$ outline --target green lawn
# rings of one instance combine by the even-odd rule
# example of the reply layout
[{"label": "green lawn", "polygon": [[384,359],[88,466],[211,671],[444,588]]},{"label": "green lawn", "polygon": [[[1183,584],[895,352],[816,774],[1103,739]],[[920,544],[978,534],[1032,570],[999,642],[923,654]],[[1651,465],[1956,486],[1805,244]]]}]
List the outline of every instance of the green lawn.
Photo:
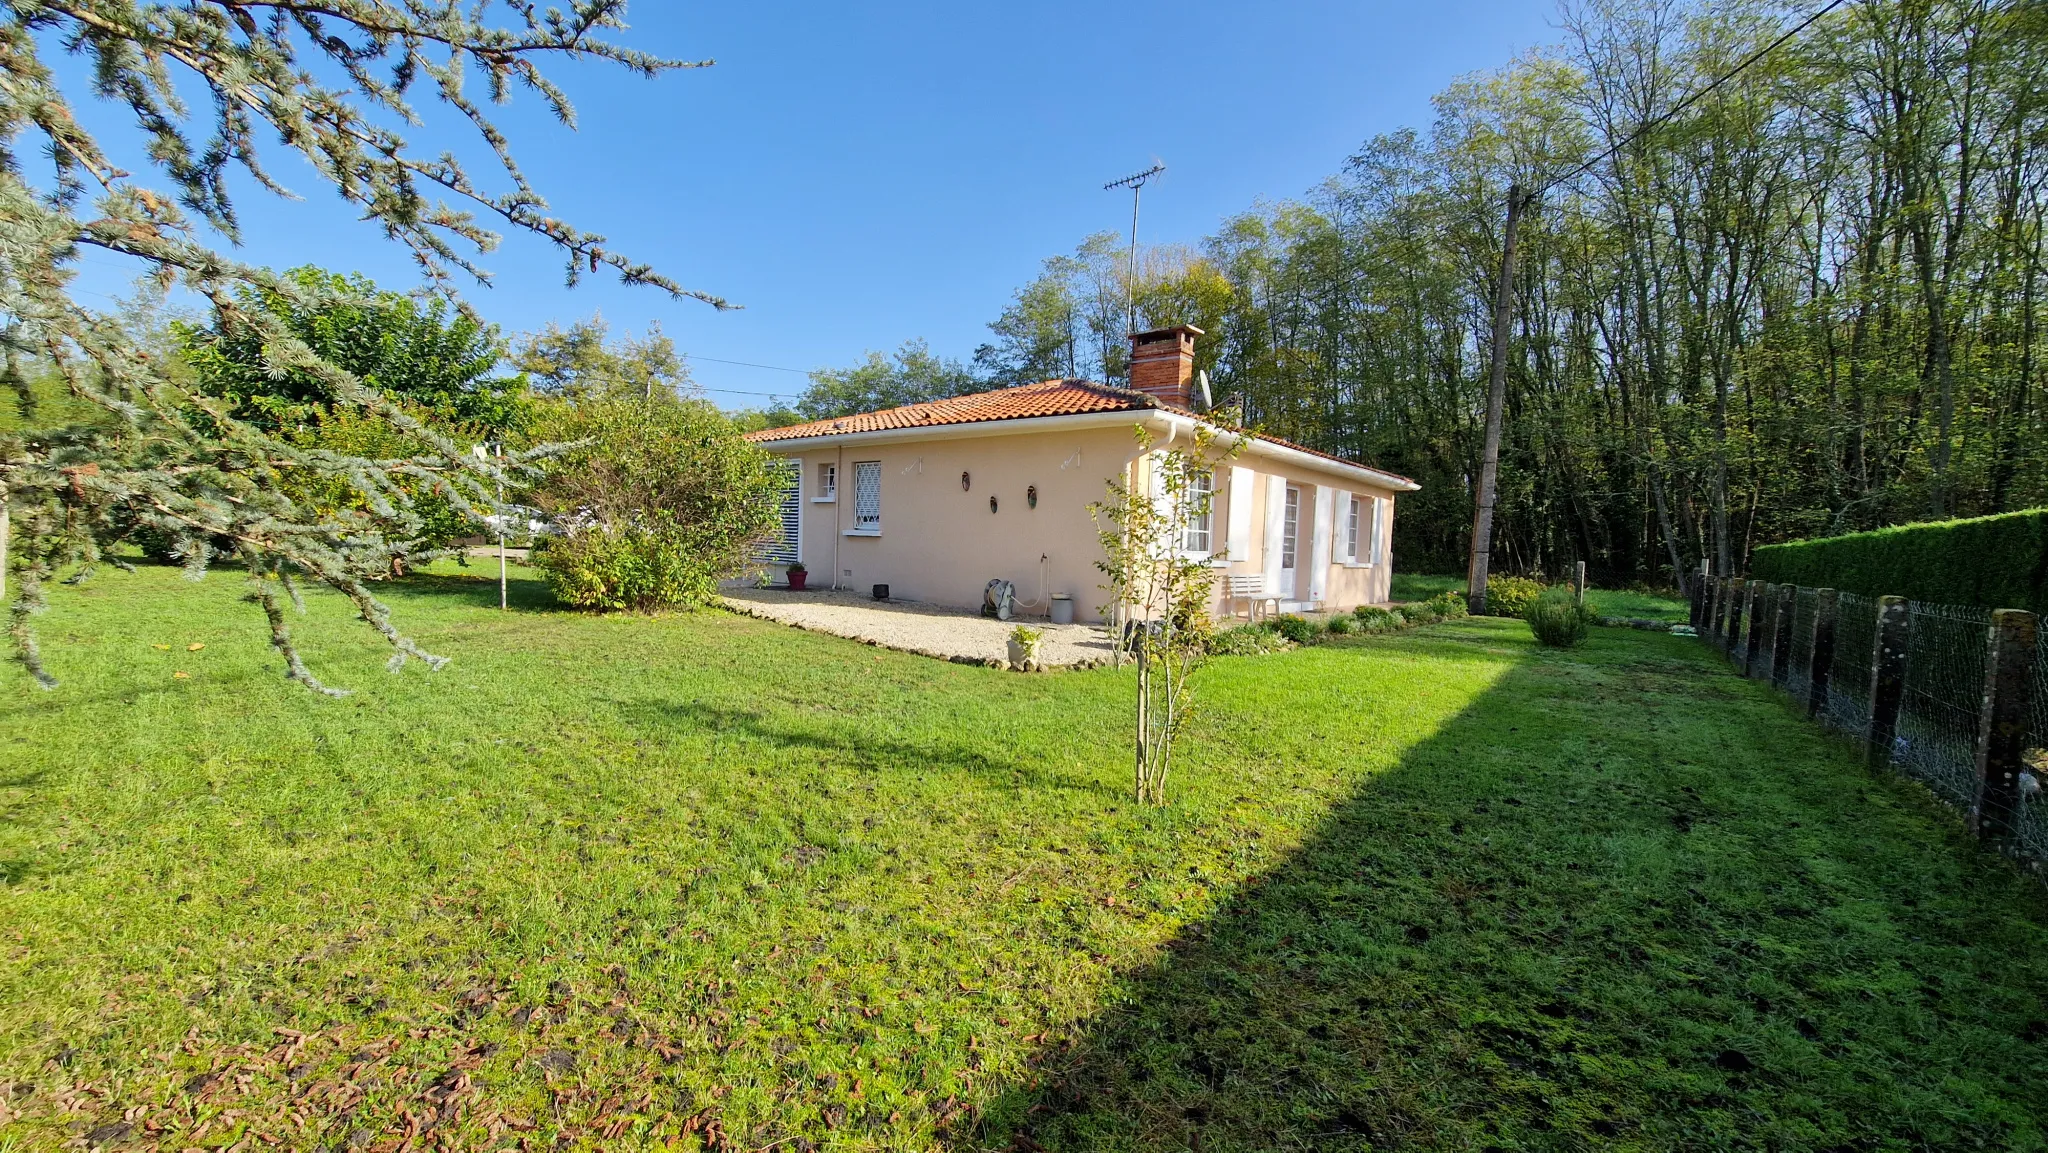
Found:
[{"label": "green lawn", "polygon": [[[1672,594],[1660,594],[1626,590],[1590,589],[1587,598],[1603,616],[1682,623],[1689,619],[1689,607],[1685,601]],[[1423,600],[1447,591],[1463,594],[1467,588],[1466,576],[1418,574],[1397,571],[1392,579],[1391,598],[1395,601]]]},{"label": "green lawn", "polygon": [[1471,621],[1212,665],[1172,808],[1145,812],[1125,802],[1125,673],[1017,675],[911,657],[716,612],[648,619],[551,613],[526,579],[501,615],[493,580],[430,576],[387,590],[401,621],[453,664],[386,675],[383,651],[332,596],[315,596],[302,632],[315,671],[356,694],[327,700],[285,683],[231,574],[194,585],[161,568],[62,590],[41,625],[58,693],[0,672],[0,1022],[0,1150],[52,1149],[74,1136],[164,1148],[605,1148],[854,1149],[1114,1149],[2043,1148],[2048,1103],[2048,903],[2039,885],[1975,849],[1914,785],[1868,776],[1849,752],[1685,638],[1604,629],[1575,653],[1538,651],[1518,621]]}]

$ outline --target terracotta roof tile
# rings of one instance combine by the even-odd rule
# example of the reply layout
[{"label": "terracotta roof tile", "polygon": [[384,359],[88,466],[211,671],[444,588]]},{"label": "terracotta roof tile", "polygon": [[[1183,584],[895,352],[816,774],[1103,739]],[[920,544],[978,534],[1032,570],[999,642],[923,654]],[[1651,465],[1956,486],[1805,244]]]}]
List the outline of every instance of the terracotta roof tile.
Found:
[{"label": "terracotta roof tile", "polygon": [[1157,402],[1145,394],[1082,380],[1062,379],[912,404],[884,410],[748,433],[747,439],[759,443],[852,433],[1127,410],[1157,407]]},{"label": "terracotta roof tile", "polygon": [[[1203,420],[1202,414],[1164,403],[1143,392],[1077,379],[1058,379],[749,433],[744,439],[763,444],[815,437],[1090,413],[1157,409]],[[1410,478],[1266,434],[1258,434],[1260,439],[1352,467],[1367,469],[1414,484]]]}]

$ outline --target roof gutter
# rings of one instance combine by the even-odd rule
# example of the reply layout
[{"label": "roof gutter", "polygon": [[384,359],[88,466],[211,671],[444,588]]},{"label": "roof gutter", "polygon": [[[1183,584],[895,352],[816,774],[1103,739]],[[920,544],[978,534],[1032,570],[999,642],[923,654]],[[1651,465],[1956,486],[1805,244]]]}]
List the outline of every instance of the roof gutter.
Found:
[{"label": "roof gutter", "polygon": [[[1300,466],[1369,481],[1375,485],[1398,492],[1419,492],[1421,486],[1414,481],[1389,473],[1319,455],[1253,435],[1247,435],[1219,429],[1217,439],[1227,444],[1245,439],[1247,453]],[[1191,432],[1199,422],[1194,418],[1168,413],[1163,415],[1178,426],[1183,426]]]},{"label": "roof gutter", "polygon": [[1072,431],[1145,425],[1157,432],[1163,429],[1161,418],[1172,419],[1170,414],[1148,409],[1127,410],[1034,417],[1013,417],[985,421],[797,437],[753,442],[768,452],[790,452],[841,446],[850,447],[941,439],[958,439],[1027,434],[1049,431]]},{"label": "roof gutter", "polygon": [[[1159,409],[1131,409],[1114,411],[1037,417],[1009,418],[977,422],[855,432],[753,442],[765,451],[781,453],[807,452],[818,449],[915,442],[927,440],[980,438],[1054,431],[1065,432],[1144,425],[1157,436],[1164,434],[1166,439],[1154,448],[1169,444],[1181,434],[1192,435],[1197,426],[1207,421]],[[1219,429],[1218,439],[1228,442],[1241,437],[1249,441],[1245,450],[1252,455],[1361,480],[1397,492],[1419,492],[1421,485],[1396,475],[1318,455],[1261,438]]]}]

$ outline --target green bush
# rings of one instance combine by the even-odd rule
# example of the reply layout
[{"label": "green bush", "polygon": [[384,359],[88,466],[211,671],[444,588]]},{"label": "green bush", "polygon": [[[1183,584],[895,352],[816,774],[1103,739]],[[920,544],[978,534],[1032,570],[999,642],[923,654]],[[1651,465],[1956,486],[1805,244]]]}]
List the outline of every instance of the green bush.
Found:
[{"label": "green bush", "polygon": [[1528,578],[1509,576],[1494,576],[1487,581],[1487,610],[1489,615],[1514,618],[1523,617],[1526,609],[1543,593],[1545,587],[1541,582]]},{"label": "green bush", "polygon": [[1469,609],[1467,598],[1462,594],[1455,591],[1448,590],[1430,597],[1426,602],[1441,619],[1460,619],[1469,616]]},{"label": "green bush", "polygon": [[1282,637],[1293,644],[1308,644],[1313,642],[1319,630],[1314,623],[1299,615],[1285,614],[1272,620],[1272,628]]},{"label": "green bush", "polygon": [[1392,631],[1405,625],[1405,619],[1399,614],[1389,609],[1377,606],[1362,605],[1354,609],[1354,618],[1357,623],[1358,631],[1365,634],[1371,634]]},{"label": "green bush", "polygon": [[663,393],[647,396],[613,392],[550,400],[539,409],[541,438],[571,446],[552,459],[532,495],[534,503],[554,516],[564,535],[535,557],[561,601],[583,608],[650,610],[712,600],[720,579],[746,572],[759,544],[777,531],[785,475],[765,452],[742,439],[732,423],[711,404]]},{"label": "green bush", "polygon": [[1525,607],[1524,616],[1537,640],[1547,647],[1569,648],[1576,647],[1586,639],[1592,616],[1591,610],[1578,605],[1571,590],[1563,587],[1546,590]]},{"label": "green bush", "polygon": [[679,533],[636,526],[593,526],[561,538],[551,539],[533,557],[547,574],[549,583],[558,598],[574,607],[604,611],[651,610],[707,600],[716,593],[719,571],[709,558],[688,547]]},{"label": "green bush", "polygon": [[1218,629],[1209,636],[1207,644],[1208,652],[1214,655],[1257,655],[1276,651],[1285,647],[1286,642],[1274,629],[1262,622]]},{"label": "green bush", "polygon": [[1331,635],[1348,635],[1357,630],[1357,620],[1354,616],[1341,614],[1333,616],[1327,623],[1326,629]]},{"label": "green bush", "polygon": [[1435,623],[1441,619],[1440,615],[1429,602],[1414,602],[1395,606],[1395,612],[1409,625],[1423,625]]},{"label": "green bush", "polygon": [[1752,554],[1751,575],[1758,580],[1814,587],[1829,587],[1870,596],[1897,595],[1916,600],[2048,612],[2048,508],[1974,519],[1904,525],[1868,532],[1760,547]]}]

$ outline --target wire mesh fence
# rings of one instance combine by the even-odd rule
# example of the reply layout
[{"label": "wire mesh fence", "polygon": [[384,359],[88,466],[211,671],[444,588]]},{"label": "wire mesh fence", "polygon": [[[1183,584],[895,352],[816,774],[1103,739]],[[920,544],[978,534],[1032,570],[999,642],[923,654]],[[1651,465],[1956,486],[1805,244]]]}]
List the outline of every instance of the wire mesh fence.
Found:
[{"label": "wire mesh fence", "polygon": [[1793,646],[1784,687],[1794,700],[1803,701],[1809,697],[1811,682],[1811,648],[1818,597],[1817,590],[1806,588],[1796,590],[1793,620]]},{"label": "wire mesh fence", "polygon": [[2036,654],[2031,673],[2031,719],[2026,758],[2030,770],[2022,777],[2017,836],[2020,853],[2031,861],[2048,862],[2048,628],[2037,631]]},{"label": "wire mesh fence", "polygon": [[[1897,600],[1834,592],[1832,614],[1818,589],[1791,589],[1788,649],[1779,650],[1779,589],[1750,607],[1762,627],[1744,626],[1716,642],[1741,669],[1779,685],[1801,706],[1813,698],[1816,680],[1826,677],[1815,719],[1863,742],[1873,764],[1889,764],[1967,815],[1981,838],[2019,857],[2048,878],[2048,630],[2027,613],[1998,613],[1982,608]],[[2025,727],[2015,771],[2011,738],[2015,718]],[[1753,661],[1746,658],[1752,635],[1758,650]]]},{"label": "wire mesh fence", "polygon": [[1975,750],[1981,707],[1989,610],[1914,602],[1909,605],[1909,632],[1905,694],[1891,761],[1923,782],[1944,799],[1964,810],[1970,809],[1976,791]]},{"label": "wire mesh fence", "polygon": [[1876,634],[1876,602],[1874,598],[1841,592],[1836,600],[1835,647],[1829,675],[1828,692],[1820,719],[1838,731],[1860,735],[1867,729],[1870,716],[1874,642]]}]

